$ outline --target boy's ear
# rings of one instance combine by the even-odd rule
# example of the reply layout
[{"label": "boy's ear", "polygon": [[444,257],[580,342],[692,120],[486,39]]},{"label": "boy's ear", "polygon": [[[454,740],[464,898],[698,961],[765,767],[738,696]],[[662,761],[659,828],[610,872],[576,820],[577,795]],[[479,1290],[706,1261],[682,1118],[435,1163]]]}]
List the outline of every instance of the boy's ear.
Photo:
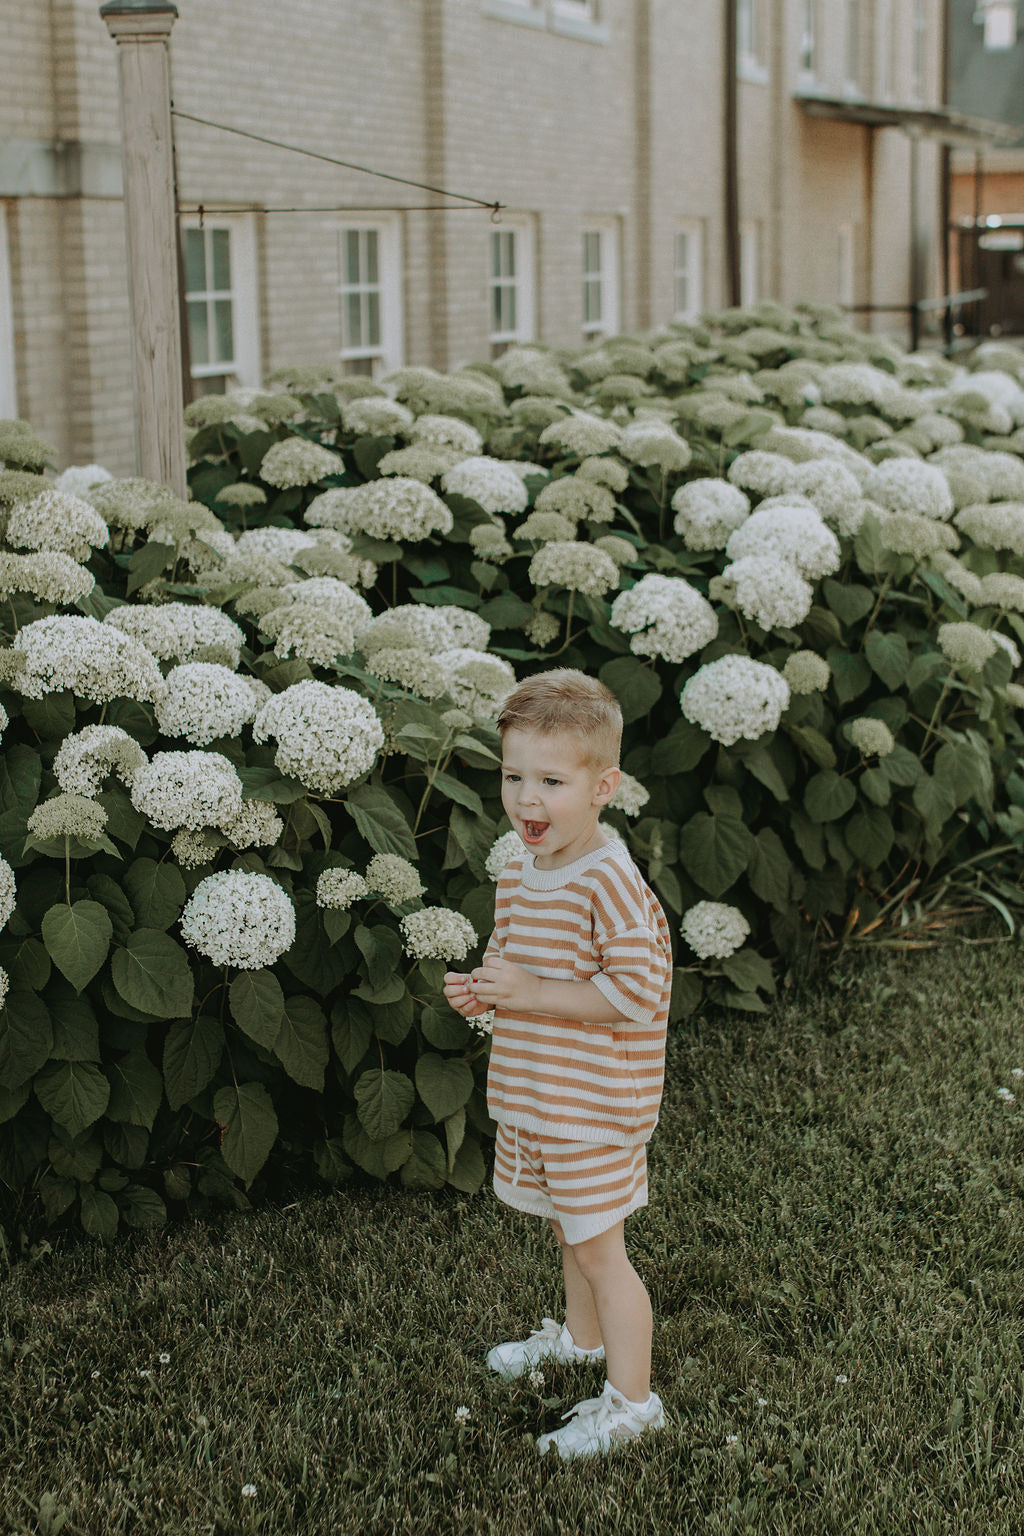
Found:
[{"label": "boy's ear", "polygon": [[593,799],[593,803],[597,805],[606,805],[613,799],[621,781],[621,770],[616,766],[609,766],[601,771],[596,783]]}]

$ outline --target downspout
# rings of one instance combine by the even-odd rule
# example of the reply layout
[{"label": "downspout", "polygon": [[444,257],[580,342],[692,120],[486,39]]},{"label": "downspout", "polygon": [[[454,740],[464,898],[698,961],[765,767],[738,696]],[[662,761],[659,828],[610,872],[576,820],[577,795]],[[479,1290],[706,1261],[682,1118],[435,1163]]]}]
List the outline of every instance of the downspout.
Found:
[{"label": "downspout", "polygon": [[740,302],[740,229],[738,179],[738,109],[736,0],[723,0],[724,7],[723,90],[724,114],[723,131],[723,195],[726,295],[729,306],[738,306]]}]

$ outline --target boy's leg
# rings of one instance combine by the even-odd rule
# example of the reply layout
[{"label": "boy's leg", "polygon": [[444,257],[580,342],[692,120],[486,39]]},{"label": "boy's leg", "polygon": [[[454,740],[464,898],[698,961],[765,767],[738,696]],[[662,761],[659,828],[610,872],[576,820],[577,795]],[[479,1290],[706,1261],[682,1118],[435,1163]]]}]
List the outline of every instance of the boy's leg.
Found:
[{"label": "boy's leg", "polygon": [[[572,1247],[562,1244],[568,1304],[570,1280],[570,1263],[583,1280],[590,1294],[592,1308],[598,1323],[598,1337],[605,1345],[607,1378],[613,1387],[632,1402],[645,1402],[649,1396],[652,1334],[652,1308],[646,1288],[629,1261],[624,1244],[624,1221],[620,1221],[613,1228]],[[578,1338],[567,1315],[570,1331],[583,1348],[588,1344]]]},{"label": "boy's leg", "polygon": [[572,1247],[566,1242],[560,1224],[552,1218],[550,1222],[553,1232],[561,1247],[566,1301],[566,1325],[577,1347],[586,1350],[595,1349],[602,1344],[602,1333],[590,1286],[577,1265]]}]

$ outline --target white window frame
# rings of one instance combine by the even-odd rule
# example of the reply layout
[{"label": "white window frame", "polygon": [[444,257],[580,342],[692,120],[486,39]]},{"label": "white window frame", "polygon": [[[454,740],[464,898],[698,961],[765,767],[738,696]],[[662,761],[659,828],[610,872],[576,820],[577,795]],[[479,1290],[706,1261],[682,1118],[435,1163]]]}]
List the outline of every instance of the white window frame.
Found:
[{"label": "white window frame", "polygon": [[[487,272],[488,338],[493,355],[497,356],[509,346],[534,340],[536,336],[536,293],[535,260],[536,244],[533,218],[523,215],[509,215],[502,212],[501,223],[488,230],[487,253]],[[514,288],[516,297],[515,325],[511,327],[496,328],[493,321],[493,294],[497,286]],[[511,234],[514,238],[513,275],[495,278],[493,269],[495,237]]]},{"label": "white window frame", "polygon": [[583,41],[598,43],[607,43],[611,34],[605,18],[606,0],[481,0],[483,14],[491,18],[537,29],[544,29]]},{"label": "white window frame", "polygon": [[769,80],[766,52],[766,22],[764,0],[732,0],[736,7],[736,42],[738,78],[754,84],[766,84]]},{"label": "white window frame", "polygon": [[[370,363],[370,376],[379,377],[402,365],[404,358],[404,322],[401,223],[396,215],[368,214],[364,216],[348,217],[337,225],[337,286],[339,341],[338,351],[341,361],[352,365]],[[379,342],[351,345],[346,342],[344,312],[346,297],[355,290],[368,291],[371,286],[379,294]],[[352,231],[362,234],[375,231],[377,240],[378,281],[374,284],[352,284],[347,281],[344,263],[345,236]]]},{"label": "white window frame", "polygon": [[[181,220],[183,245],[185,230],[201,229],[205,231],[226,230],[229,234],[230,288],[223,293],[231,299],[234,357],[228,362],[197,364],[190,358],[191,377],[197,381],[207,378],[225,378],[227,387],[258,387],[261,382],[260,321],[258,294],[256,223],[253,213],[240,213],[212,216],[184,215]],[[186,291],[186,301],[191,297]]]},{"label": "white window frame", "polygon": [[[619,224],[616,218],[603,217],[586,220],[581,231],[581,253],[583,272],[583,310],[582,328],[585,339],[589,340],[616,335],[620,329],[620,291]],[[599,301],[599,315],[588,321],[586,311],[586,292],[588,285],[596,288]],[[598,241],[598,266],[587,272],[587,237],[596,237]]]},{"label": "white window frame", "polygon": [[875,36],[876,40],[876,86],[879,101],[890,102],[895,99],[895,66],[893,12],[893,0],[876,0]]},{"label": "white window frame", "polygon": [[14,334],[12,288],[6,210],[4,204],[0,202],[0,417],[16,418],[18,414],[14,345]]},{"label": "white window frame", "polygon": [[855,303],[857,233],[855,224],[851,221],[842,221],[837,226],[837,294],[839,306],[850,309]]},{"label": "white window frame", "polygon": [[[699,219],[677,220],[673,236],[673,290],[672,299],[673,319],[678,322],[689,323],[696,319],[704,309],[704,222]],[[685,265],[680,264],[680,237],[684,238],[687,259]],[[681,293],[680,288],[681,280],[686,286],[686,304],[680,304]]]},{"label": "white window frame", "polygon": [[798,66],[798,75],[801,83],[810,83],[817,79],[820,41],[819,8],[819,0],[801,0]]},{"label": "white window frame", "polygon": [[928,70],[927,44],[928,40],[928,8],[925,0],[912,0],[910,30],[910,100],[916,103],[924,103],[927,98]]},{"label": "white window frame", "polygon": [[843,90],[846,97],[859,97],[863,95],[863,14],[860,0],[844,0],[843,13]]},{"label": "white window frame", "polygon": [[739,232],[740,240],[740,306],[745,308],[755,306],[759,300],[761,283],[760,270],[761,238],[760,221],[752,219],[741,221]]}]

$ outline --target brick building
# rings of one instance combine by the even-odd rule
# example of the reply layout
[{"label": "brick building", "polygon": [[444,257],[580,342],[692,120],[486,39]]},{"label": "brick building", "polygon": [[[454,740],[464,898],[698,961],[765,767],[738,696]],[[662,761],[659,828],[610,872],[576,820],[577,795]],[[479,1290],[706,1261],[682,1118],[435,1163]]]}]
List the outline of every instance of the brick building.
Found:
[{"label": "brick building", "polygon": [[[939,141],[952,126],[941,109],[941,0],[290,0],[180,0],[170,46],[181,223],[192,375],[198,391],[255,383],[279,365],[340,356],[348,368],[382,374],[403,361],[451,368],[526,338],[573,347],[607,332],[642,330],[728,302],[725,180],[729,141],[724,103],[727,7],[735,3],[740,296],[904,305],[909,294],[940,291]],[[95,0],[0,0],[0,415],[18,413],[56,443],[61,464],[95,459],[120,474],[132,470],[132,396],[116,54]],[[201,125],[196,116],[506,207],[497,225],[485,210],[420,211],[439,197]]]}]

